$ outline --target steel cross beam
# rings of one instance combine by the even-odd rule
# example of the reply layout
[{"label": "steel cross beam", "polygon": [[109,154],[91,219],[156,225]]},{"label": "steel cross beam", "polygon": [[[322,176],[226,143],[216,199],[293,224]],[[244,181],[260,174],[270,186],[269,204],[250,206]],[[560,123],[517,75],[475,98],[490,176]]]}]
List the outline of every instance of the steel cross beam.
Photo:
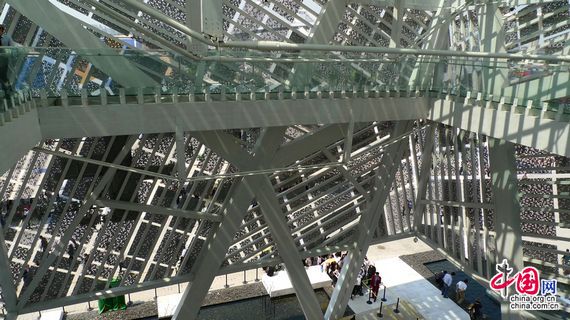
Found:
[{"label": "steel cross beam", "polygon": [[[442,6],[442,2],[438,0],[405,0],[403,8],[422,10],[433,10]],[[350,4],[353,3],[364,5],[372,5],[384,7],[396,6],[399,0],[347,0],[346,2]]]},{"label": "steel cross beam", "polygon": [[[348,255],[345,258],[347,262],[343,267],[337,283],[335,287],[325,314],[325,319],[337,319],[341,318],[345,311],[353,287],[360,268],[366,255],[369,245],[380,219],[384,214],[383,208],[395,179],[403,155],[408,144],[406,140],[403,139],[398,142],[390,145],[386,148],[382,159],[386,160],[376,171],[375,176],[374,191],[372,200],[367,202],[367,209],[362,215],[358,225],[358,231],[353,239],[354,249],[349,251]],[[393,136],[398,137],[410,131],[413,125],[411,121],[399,122],[395,126]]]},{"label": "steel cross beam", "polygon": [[[251,186],[255,186],[252,191],[256,199],[260,204],[263,210],[263,215],[281,256],[288,271],[287,271],[300,304],[306,317],[312,319],[322,318],[322,314],[319,303],[306,273],[302,265],[300,256],[295,243],[293,239],[283,212],[280,205],[277,200],[272,183],[267,176],[247,176],[243,181]],[[255,159],[246,152],[227,134],[217,134],[210,132],[203,132],[196,135],[199,139],[223,157],[235,165],[240,169],[248,169],[248,163],[252,163]],[[260,165],[267,165],[261,162]]]},{"label": "steel cross beam", "polygon": [[[233,184],[221,210],[223,214],[222,221],[208,239],[201,251],[191,271],[196,275],[195,279],[185,291],[180,302],[175,311],[173,319],[196,319],[202,302],[210,287],[213,280],[222,264],[226,253],[235,235],[239,228],[254,195],[253,191],[257,187],[241,177],[238,182]],[[250,165],[249,169],[259,168],[263,163],[271,162],[277,149],[281,144],[285,128],[279,127],[266,129],[259,139],[255,148],[255,154]]]},{"label": "steel cross beam", "polygon": [[[479,26],[480,24],[481,41],[482,45],[481,52],[493,52],[502,53],[506,52],[505,43],[505,33],[504,24],[505,20],[497,3],[489,3],[481,7],[479,14],[480,19]],[[492,61],[489,59],[483,59],[483,65],[489,65],[482,70],[484,92],[498,94],[500,95],[503,90],[504,85],[508,82],[507,69],[500,67],[496,60]]]},{"label": "steel cross beam", "polygon": [[199,219],[220,222],[221,220],[221,216],[204,212],[187,210],[177,209],[152,205],[113,200],[100,199],[95,201],[95,205],[117,209],[140,212],[145,212],[162,215],[193,219]]},{"label": "steel cross beam", "polygon": [[254,191],[256,198],[260,205],[266,222],[269,227],[271,235],[277,247],[279,254],[285,265],[287,273],[290,279],[304,314],[307,319],[319,319],[323,316],[320,305],[302,262],[296,245],[293,239],[285,216],[277,199],[271,182],[267,176],[250,176],[245,179],[257,187]]},{"label": "steel cross beam", "polygon": [[[497,263],[500,263],[505,258],[516,271],[520,271],[524,267],[521,222],[521,216],[520,196],[518,193],[517,171],[515,153],[515,145],[507,141],[489,138],[489,157],[491,180],[495,208],[494,213],[494,223],[496,234],[495,240],[496,244],[496,253]],[[511,310],[508,301],[501,303],[501,313],[503,319],[520,319],[519,311]]]},{"label": "steel cross beam", "polygon": [[[431,173],[431,166],[433,158],[434,141],[435,133],[435,125],[431,125],[426,130],[427,132],[424,147],[421,156],[421,167],[418,173],[419,177],[418,181],[414,212],[414,229],[416,232],[420,232],[420,227],[422,224],[422,215],[425,209],[426,202],[422,201],[426,196],[427,187]],[[419,144],[419,141],[415,142]]]},{"label": "steel cross beam", "polygon": [[[440,4],[430,26],[430,30],[431,34],[428,35],[426,49],[430,50],[437,49],[442,49],[445,45],[444,41],[448,39],[449,35],[449,31],[450,15],[451,13],[449,8],[444,6],[447,0],[439,0]],[[434,76],[434,71],[436,67],[437,60],[432,63],[428,63],[427,66],[422,62],[417,62],[410,78],[410,85],[417,85],[424,88],[430,83],[428,83]]]},{"label": "steel cross beam", "polygon": [[[0,230],[0,244],[2,244],[0,250],[0,286],[2,289],[2,294],[4,299],[6,310],[8,313],[8,318],[17,316],[17,298],[16,287],[14,284],[13,273],[10,266],[10,261],[7,254],[4,234],[3,230]],[[15,247],[18,244],[14,244]]]},{"label": "steel cross beam", "polygon": [[[346,10],[346,1],[342,0],[335,1],[328,1],[323,7],[314,25],[307,38],[305,43],[312,44],[328,44],[333,37]],[[299,64],[295,65],[289,78],[290,86],[301,84],[300,87],[303,88],[307,85],[309,85],[312,79],[311,75],[314,65],[310,64]]]},{"label": "steel cross beam", "polygon": [[[348,128],[347,124],[331,124],[323,127],[316,131],[307,134],[284,145],[278,150],[274,162],[274,167],[280,167],[289,165],[300,159],[318,151],[342,139],[346,136]],[[354,130],[357,131],[362,127],[356,123]]]}]

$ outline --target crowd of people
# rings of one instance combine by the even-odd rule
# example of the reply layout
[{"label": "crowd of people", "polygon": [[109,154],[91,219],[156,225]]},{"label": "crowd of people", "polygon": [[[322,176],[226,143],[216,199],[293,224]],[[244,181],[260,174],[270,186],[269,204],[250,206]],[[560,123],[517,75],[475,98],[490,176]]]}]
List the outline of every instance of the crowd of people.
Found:
[{"label": "crowd of people", "polygon": [[[351,300],[356,296],[364,296],[364,286],[369,288],[368,293],[370,299],[377,300],[380,286],[382,282],[382,279],[376,269],[374,262],[365,257],[362,265],[359,271],[354,284],[351,296]],[[304,265],[308,267],[315,265],[321,265],[321,271],[326,273],[331,279],[333,287],[335,286],[340,276],[340,272],[345,262],[345,259],[347,254],[342,252],[336,252],[338,253],[322,256],[314,257],[310,257],[304,260]]]}]

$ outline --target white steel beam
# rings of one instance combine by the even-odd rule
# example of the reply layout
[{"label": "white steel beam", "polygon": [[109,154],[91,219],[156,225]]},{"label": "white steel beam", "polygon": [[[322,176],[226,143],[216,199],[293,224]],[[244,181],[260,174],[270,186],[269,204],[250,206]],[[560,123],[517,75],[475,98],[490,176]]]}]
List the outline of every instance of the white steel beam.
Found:
[{"label": "white steel beam", "polygon": [[[328,1],[323,7],[314,25],[307,38],[306,43],[309,44],[327,44],[330,42],[338,28],[339,22],[342,18],[346,9],[346,0],[337,0],[333,1]],[[289,86],[297,86],[302,89],[311,82],[311,75],[314,65],[312,64],[296,64],[289,81]]]},{"label": "white steel beam", "polygon": [[[504,23],[505,19],[502,14],[497,3],[488,3],[481,7],[479,12],[480,22],[481,49],[482,52],[502,53],[506,52],[505,45],[505,34]],[[483,59],[482,79],[485,90],[485,94],[489,95],[491,94],[500,95],[502,89],[508,81],[507,76],[507,69],[499,66],[498,62],[487,59]]]},{"label": "white steel beam", "polygon": [[394,3],[392,15],[393,17],[391,34],[389,46],[395,48],[400,46],[400,40],[402,33],[403,20],[405,12],[404,5],[405,0],[394,0]]},{"label": "white steel beam", "polygon": [[508,111],[504,111],[472,105],[466,105],[462,102],[447,100],[436,100],[430,112],[428,119],[468,131],[473,132],[542,150],[555,154],[570,157],[570,123],[540,118]]},{"label": "white steel beam", "polygon": [[[96,36],[83,27],[82,22],[58,9],[50,1],[34,0],[25,1],[13,0],[8,0],[8,3],[15,9],[40,26],[61,41],[68,47],[72,49],[77,49],[88,48],[100,53],[106,50],[114,50],[107,46]],[[116,81],[122,85],[128,87],[153,87],[159,84],[144,72],[136,67],[127,58],[120,56],[113,56],[109,57],[94,55],[89,55],[88,60],[96,67],[110,76]]]},{"label": "white steel beam", "polygon": [[[343,124],[331,124],[309,133],[286,144],[277,151],[274,164],[277,167],[289,165],[294,162],[320,150],[332,144],[337,142],[347,135],[348,126]],[[356,125],[356,129],[358,129],[359,125]]]},{"label": "white steel beam", "polygon": [[[401,139],[397,143],[391,144],[385,149],[381,166],[375,171],[375,180],[372,200],[367,202],[367,208],[362,215],[358,225],[358,230],[353,240],[355,248],[349,252],[346,258],[348,262],[343,266],[340,276],[334,289],[325,315],[325,319],[340,319],[344,313],[359,270],[363,262],[372,238],[380,220],[384,215],[384,205],[392,187],[405,150],[408,144],[406,139]],[[393,136],[398,137],[410,131],[414,122],[408,121],[396,123]]]},{"label": "white steel beam", "polygon": [[284,263],[289,277],[304,314],[307,319],[321,319],[323,315],[321,310],[320,305],[303,264],[296,245],[292,238],[285,214],[284,214],[273,190],[273,185],[267,176],[250,176],[245,178],[255,187],[254,192],[257,200],[261,206],[264,218],[270,230],[271,235],[277,247],[278,252]]},{"label": "white steel beam", "polygon": [[115,105],[80,107],[47,107],[36,109],[39,115],[41,131],[44,139],[53,138],[107,136],[130,134],[174,132],[178,124],[183,131],[221,130],[279,126],[350,123],[350,108],[356,122],[407,120],[425,118],[428,110],[428,98],[375,98],[352,98],[348,99],[246,101],[229,102],[219,101],[167,104]]},{"label": "white steel beam", "polygon": [[[427,43],[424,47],[428,50],[439,50],[445,48],[449,38],[449,25],[451,21],[451,12],[450,8],[443,5],[448,2],[445,0],[440,0],[437,7],[437,11],[431,22],[430,27],[428,30]],[[430,57],[424,60],[417,61],[410,77],[410,86],[419,86],[423,88],[429,87],[431,81],[437,81],[434,71],[437,72],[439,59]]]},{"label": "white steel beam", "polygon": [[[443,3],[439,0],[405,0],[404,8],[433,11],[441,7]],[[399,0],[347,0],[348,4],[354,3],[364,5],[373,5],[383,7],[388,7],[395,6]]]},{"label": "white steel beam", "polygon": [[[426,230],[420,230],[420,226],[428,222],[426,221],[422,222],[422,218],[426,205],[426,203],[422,200],[426,198],[427,187],[431,176],[431,167],[433,158],[433,154],[435,133],[435,125],[431,125],[426,129],[427,133],[425,139],[425,143],[421,155],[421,167],[418,173],[419,177],[418,181],[414,212],[414,230],[417,232],[422,232]],[[419,141],[415,142],[419,144]]]},{"label": "white steel beam", "polygon": [[186,163],[185,154],[186,148],[184,140],[184,133],[181,127],[177,125],[175,130],[176,148],[176,163],[178,175],[178,178],[182,180],[187,177],[186,168]]},{"label": "white steel beam", "polygon": [[[27,112],[12,121],[4,123],[0,128],[0,151],[0,174],[2,174],[8,170],[13,166],[28,153],[30,149],[34,147],[42,138],[39,124],[38,115],[33,109],[31,112]],[[17,139],[17,143],[15,143],[15,139]]]},{"label": "white steel beam", "polygon": [[145,204],[113,200],[100,199],[95,201],[95,205],[102,207],[107,207],[115,209],[119,209],[138,212],[145,212],[162,215],[179,217],[183,218],[208,220],[217,222],[221,221],[221,216],[215,214],[211,214],[204,212],[176,209]]},{"label": "white steel beam", "polygon": [[[186,16],[186,23],[191,29],[211,36],[221,40],[223,39],[223,25],[222,0],[189,0],[185,2]],[[199,54],[205,54],[208,48],[208,46],[204,43],[196,40],[191,37],[187,37],[187,39],[190,43],[189,50]]]},{"label": "white steel beam", "polygon": [[[507,141],[489,138],[489,157],[491,178],[495,209],[494,210],[494,223],[496,234],[496,238],[495,236],[497,261],[500,264],[505,258],[515,271],[521,271],[524,266],[522,241],[520,196],[518,192],[517,170],[515,152],[515,145]],[[508,301],[501,302],[501,311],[503,319],[519,319],[518,311],[510,309]]]},{"label": "white steel beam", "polygon": [[2,245],[0,251],[0,286],[2,290],[2,294],[5,306],[6,311],[14,316],[17,315],[17,298],[16,287],[14,284],[13,274],[12,270],[10,266],[10,261],[8,257],[5,243],[4,232],[0,229],[0,242]]},{"label": "white steel beam", "polygon": [[507,141],[491,138],[489,140],[489,156],[490,170],[494,203],[494,213],[498,262],[507,259],[511,265],[520,270],[524,267],[523,262],[521,221],[520,212],[521,214],[520,196],[518,192],[518,185],[515,152],[515,145]]},{"label": "white steel beam", "polygon": [[[191,285],[187,287],[172,319],[196,319],[203,300],[208,291],[215,276],[235,235],[239,228],[254,195],[255,185],[251,185],[249,181],[242,178],[237,183],[233,184],[224,203],[222,220],[217,228],[211,235],[201,251],[191,272],[197,275]],[[266,129],[258,141],[255,150],[255,156],[248,169],[257,169],[264,163],[271,161],[282,141],[284,132],[282,127]]]},{"label": "white steel beam", "polygon": [[[264,218],[270,230],[272,237],[278,248],[280,257],[283,259],[297,297],[305,315],[309,319],[323,318],[320,306],[307,275],[302,265],[302,260],[297,251],[297,247],[293,239],[283,212],[275,194],[272,190],[274,189],[268,177],[260,176],[248,176],[244,179],[248,184],[255,187],[252,191],[261,206]],[[247,169],[255,159],[237,145],[229,135],[220,135],[210,132],[199,133],[198,138],[220,155],[235,165],[240,169]]]}]

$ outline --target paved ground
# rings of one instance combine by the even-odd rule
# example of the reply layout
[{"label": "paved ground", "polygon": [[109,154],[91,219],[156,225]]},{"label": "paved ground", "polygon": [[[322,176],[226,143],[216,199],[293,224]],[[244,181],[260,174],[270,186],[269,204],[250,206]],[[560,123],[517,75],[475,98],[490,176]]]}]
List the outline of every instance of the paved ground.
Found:
[{"label": "paved ground", "polygon": [[[426,319],[431,320],[447,319],[451,320],[454,319],[469,320],[468,314],[450,299],[446,299],[442,297],[441,292],[428,281],[399,258],[377,259],[370,257],[375,262],[376,267],[382,278],[382,282],[386,287],[386,304],[395,304],[399,298],[408,302]],[[367,304],[367,294],[363,297],[358,297],[349,302],[349,306],[357,314],[366,312],[372,309],[378,310],[380,305],[380,298],[374,304]]]}]

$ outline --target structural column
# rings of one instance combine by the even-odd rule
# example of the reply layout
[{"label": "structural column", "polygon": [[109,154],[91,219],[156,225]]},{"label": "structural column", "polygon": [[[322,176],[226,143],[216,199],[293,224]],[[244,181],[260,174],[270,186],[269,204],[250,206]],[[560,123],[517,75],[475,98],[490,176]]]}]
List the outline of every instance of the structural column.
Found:
[{"label": "structural column", "polygon": [[[425,140],[425,144],[421,156],[421,167],[418,175],[419,175],[417,187],[417,193],[415,201],[413,228],[417,232],[425,231],[425,228],[421,229],[419,228],[427,222],[422,222],[422,215],[426,207],[426,203],[421,201],[425,199],[427,188],[431,174],[431,167],[432,163],[435,133],[435,125],[432,125],[426,129],[427,132]],[[415,142],[419,144],[419,141]]]},{"label": "structural column", "polygon": [[[332,295],[325,315],[325,319],[338,319],[342,317],[344,313],[359,270],[362,264],[375,230],[374,226],[377,226],[380,219],[384,214],[383,208],[392,186],[407,144],[407,140],[403,139],[388,146],[385,150],[380,168],[375,173],[375,180],[372,200],[368,201],[366,211],[361,215],[357,231],[353,241],[354,249],[350,250],[347,256],[339,278]],[[396,138],[411,130],[412,125],[412,121],[398,122],[394,130],[392,136]]]},{"label": "structural column", "polygon": [[273,186],[267,176],[257,175],[245,177],[251,184],[257,186],[256,195],[262,209],[263,215],[278,249],[279,255],[283,260],[288,274],[304,314],[307,319],[322,319],[322,312],[320,308],[320,304],[315,294],[298,252],[297,246],[291,235],[291,232],[287,223],[286,216],[283,212],[279,203],[273,190]]},{"label": "structural column", "polygon": [[[515,145],[509,142],[492,138],[489,138],[489,155],[494,207],[494,219],[497,263],[499,263],[505,258],[516,273],[524,267],[523,262],[520,197],[518,191],[515,156]],[[504,319],[518,319],[518,312],[510,310],[508,301],[504,301],[501,305],[501,311]]]},{"label": "structural column", "polygon": [[11,268],[10,267],[10,261],[8,258],[5,242],[4,234],[0,227],[0,242],[2,245],[0,249],[0,286],[2,289],[2,294],[4,299],[6,311],[8,312],[7,320],[14,319],[17,317],[16,309],[17,305],[17,301],[16,286],[15,286]]},{"label": "structural column", "polygon": [[[308,44],[328,44],[333,37],[338,28],[339,22],[342,18],[346,10],[346,1],[342,0],[335,0],[331,1],[328,1],[324,6],[315,24],[305,42]],[[289,80],[290,86],[295,85],[299,89],[304,88],[305,85],[309,85],[312,79],[311,74],[314,68],[313,64],[296,64]]]},{"label": "structural column", "polygon": [[[439,3],[438,9],[433,19],[427,32],[426,45],[424,45],[424,49],[442,49],[446,48],[449,41],[449,24],[451,20],[450,15],[450,5],[448,0],[441,0]],[[419,86],[423,89],[427,88],[432,83],[436,83],[438,76],[440,80],[444,70],[441,67],[438,57],[432,58],[419,58],[415,63],[415,67],[410,78],[410,86]]]},{"label": "structural column", "polygon": [[[221,210],[223,215],[222,221],[210,237],[201,251],[191,271],[195,278],[186,289],[172,319],[195,319],[199,312],[202,302],[208,291],[223,262],[228,249],[241,225],[241,223],[254,196],[254,190],[258,188],[242,177],[238,182],[232,186]],[[284,128],[279,127],[267,129],[261,136],[255,149],[256,156],[251,159],[248,169],[257,169],[263,164],[271,161],[282,140]],[[230,150],[237,146],[229,144],[224,145],[223,141],[219,141],[219,150]]]},{"label": "structural column", "polygon": [[[481,52],[506,52],[505,45],[505,39],[504,18],[496,3],[491,3],[481,7],[480,15],[481,37]],[[482,68],[483,82],[483,87],[486,94],[495,96],[498,98],[503,89],[504,84],[508,81],[507,76],[507,69],[496,60],[484,59]]]}]

